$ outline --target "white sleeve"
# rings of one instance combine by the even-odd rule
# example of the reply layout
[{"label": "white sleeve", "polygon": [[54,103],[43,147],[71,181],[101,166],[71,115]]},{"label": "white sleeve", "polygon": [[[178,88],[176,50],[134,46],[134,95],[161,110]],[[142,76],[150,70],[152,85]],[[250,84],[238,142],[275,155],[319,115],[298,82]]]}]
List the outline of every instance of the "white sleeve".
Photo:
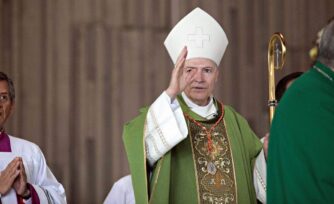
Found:
[{"label": "white sleeve", "polygon": [[112,188],[106,198],[103,204],[135,204],[135,198],[133,189],[132,184],[131,176],[129,175],[127,176],[121,178],[121,179],[114,183],[113,187]]},{"label": "white sleeve", "polygon": [[62,185],[56,179],[47,165],[44,156],[41,151],[42,150],[38,149],[39,151],[36,156],[36,160],[33,162],[36,162],[36,166],[38,166],[37,173],[38,174],[33,175],[33,181],[31,182],[27,181],[31,184],[38,195],[40,202],[40,203],[59,204],[66,204],[66,198],[65,191]]},{"label": "white sleeve", "polygon": [[[258,156],[257,156],[253,173],[253,180],[257,198],[261,203],[266,204],[266,167],[267,167],[265,158],[264,154],[264,150],[262,149]],[[260,140],[263,142],[263,139]]]},{"label": "white sleeve", "polygon": [[12,187],[6,195],[2,195],[0,199],[2,204],[9,204],[18,203],[16,193],[14,189]]},{"label": "white sleeve", "polygon": [[146,126],[144,134],[145,138],[145,143],[148,162],[152,167],[157,160],[158,160],[167,152],[180,142],[186,138],[188,133],[187,125],[180,105],[177,100],[171,101],[171,99],[164,91],[150,107],[147,114],[146,121]]}]

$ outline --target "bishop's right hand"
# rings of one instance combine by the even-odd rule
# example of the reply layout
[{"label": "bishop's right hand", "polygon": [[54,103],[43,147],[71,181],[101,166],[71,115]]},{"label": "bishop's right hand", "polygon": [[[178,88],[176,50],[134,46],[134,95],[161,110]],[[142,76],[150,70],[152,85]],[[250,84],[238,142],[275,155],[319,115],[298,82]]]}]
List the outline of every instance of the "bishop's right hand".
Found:
[{"label": "bishop's right hand", "polygon": [[193,79],[194,74],[193,73],[189,74],[184,74],[184,68],[187,55],[188,51],[187,52],[187,47],[184,47],[179,55],[174,68],[172,72],[172,74],[169,86],[166,90],[166,92],[171,99],[173,101],[176,97],[179,93],[180,94]]}]

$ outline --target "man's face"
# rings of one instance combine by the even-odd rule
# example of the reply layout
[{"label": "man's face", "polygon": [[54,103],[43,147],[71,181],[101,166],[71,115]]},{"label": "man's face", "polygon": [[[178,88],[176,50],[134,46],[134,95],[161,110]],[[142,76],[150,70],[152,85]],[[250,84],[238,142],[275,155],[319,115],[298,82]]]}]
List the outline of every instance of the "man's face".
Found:
[{"label": "man's face", "polygon": [[184,92],[192,101],[198,105],[203,106],[207,105],[209,101],[209,98],[212,94],[214,90],[216,81],[217,81],[219,72],[216,64],[212,61],[208,59],[204,58],[194,58],[186,60],[185,65],[184,72],[184,76],[191,74],[193,74],[193,79],[191,83],[185,88]]},{"label": "man's face", "polygon": [[0,81],[0,130],[2,129],[5,123],[11,112],[13,106],[13,102],[10,100],[9,93],[9,88],[7,82],[8,81]]}]

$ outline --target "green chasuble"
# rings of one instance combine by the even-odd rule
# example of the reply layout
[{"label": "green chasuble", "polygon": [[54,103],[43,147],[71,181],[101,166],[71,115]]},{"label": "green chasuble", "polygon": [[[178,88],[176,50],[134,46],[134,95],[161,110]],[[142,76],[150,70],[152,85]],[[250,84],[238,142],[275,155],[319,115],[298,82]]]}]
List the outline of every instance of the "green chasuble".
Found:
[{"label": "green chasuble", "polygon": [[[126,150],[130,167],[135,195],[136,203],[141,204],[151,203],[155,204],[162,203],[171,203],[175,204],[196,203],[256,203],[256,197],[253,185],[253,168],[256,157],[262,148],[262,144],[250,128],[246,120],[227,105],[223,107],[215,100],[215,104],[218,109],[219,116],[210,120],[205,119],[190,110],[185,104],[182,97],[177,97],[185,116],[188,127],[188,137],[173,148],[168,152],[154,165],[152,175],[148,175],[149,167],[147,167],[144,136],[145,124],[145,120],[148,108],[142,109],[139,116],[125,125],[123,135]],[[215,125],[212,132],[211,137],[212,145],[210,151],[208,147],[208,137],[200,126],[204,126],[208,129]],[[218,118],[223,114],[223,119],[218,122]]]},{"label": "green chasuble", "polygon": [[311,69],[296,80],[287,91],[283,97],[278,107],[274,117],[270,133],[267,176],[267,200],[268,204],[281,203],[310,203],[315,204],[334,203],[334,156],[333,152],[334,142],[334,72],[323,64],[317,62]]}]

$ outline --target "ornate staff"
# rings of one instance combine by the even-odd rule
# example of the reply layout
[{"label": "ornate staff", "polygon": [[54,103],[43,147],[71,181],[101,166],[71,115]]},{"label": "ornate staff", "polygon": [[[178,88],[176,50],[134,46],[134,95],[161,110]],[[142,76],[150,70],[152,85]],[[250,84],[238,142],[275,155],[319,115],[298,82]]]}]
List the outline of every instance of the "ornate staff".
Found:
[{"label": "ornate staff", "polygon": [[269,99],[268,103],[269,109],[269,116],[270,124],[271,124],[274,114],[275,108],[277,105],[277,101],[275,95],[275,80],[274,69],[278,70],[282,68],[285,62],[286,49],[285,42],[283,35],[280,33],[274,33],[271,37],[268,48],[268,69],[269,73],[268,78],[269,76]]}]

